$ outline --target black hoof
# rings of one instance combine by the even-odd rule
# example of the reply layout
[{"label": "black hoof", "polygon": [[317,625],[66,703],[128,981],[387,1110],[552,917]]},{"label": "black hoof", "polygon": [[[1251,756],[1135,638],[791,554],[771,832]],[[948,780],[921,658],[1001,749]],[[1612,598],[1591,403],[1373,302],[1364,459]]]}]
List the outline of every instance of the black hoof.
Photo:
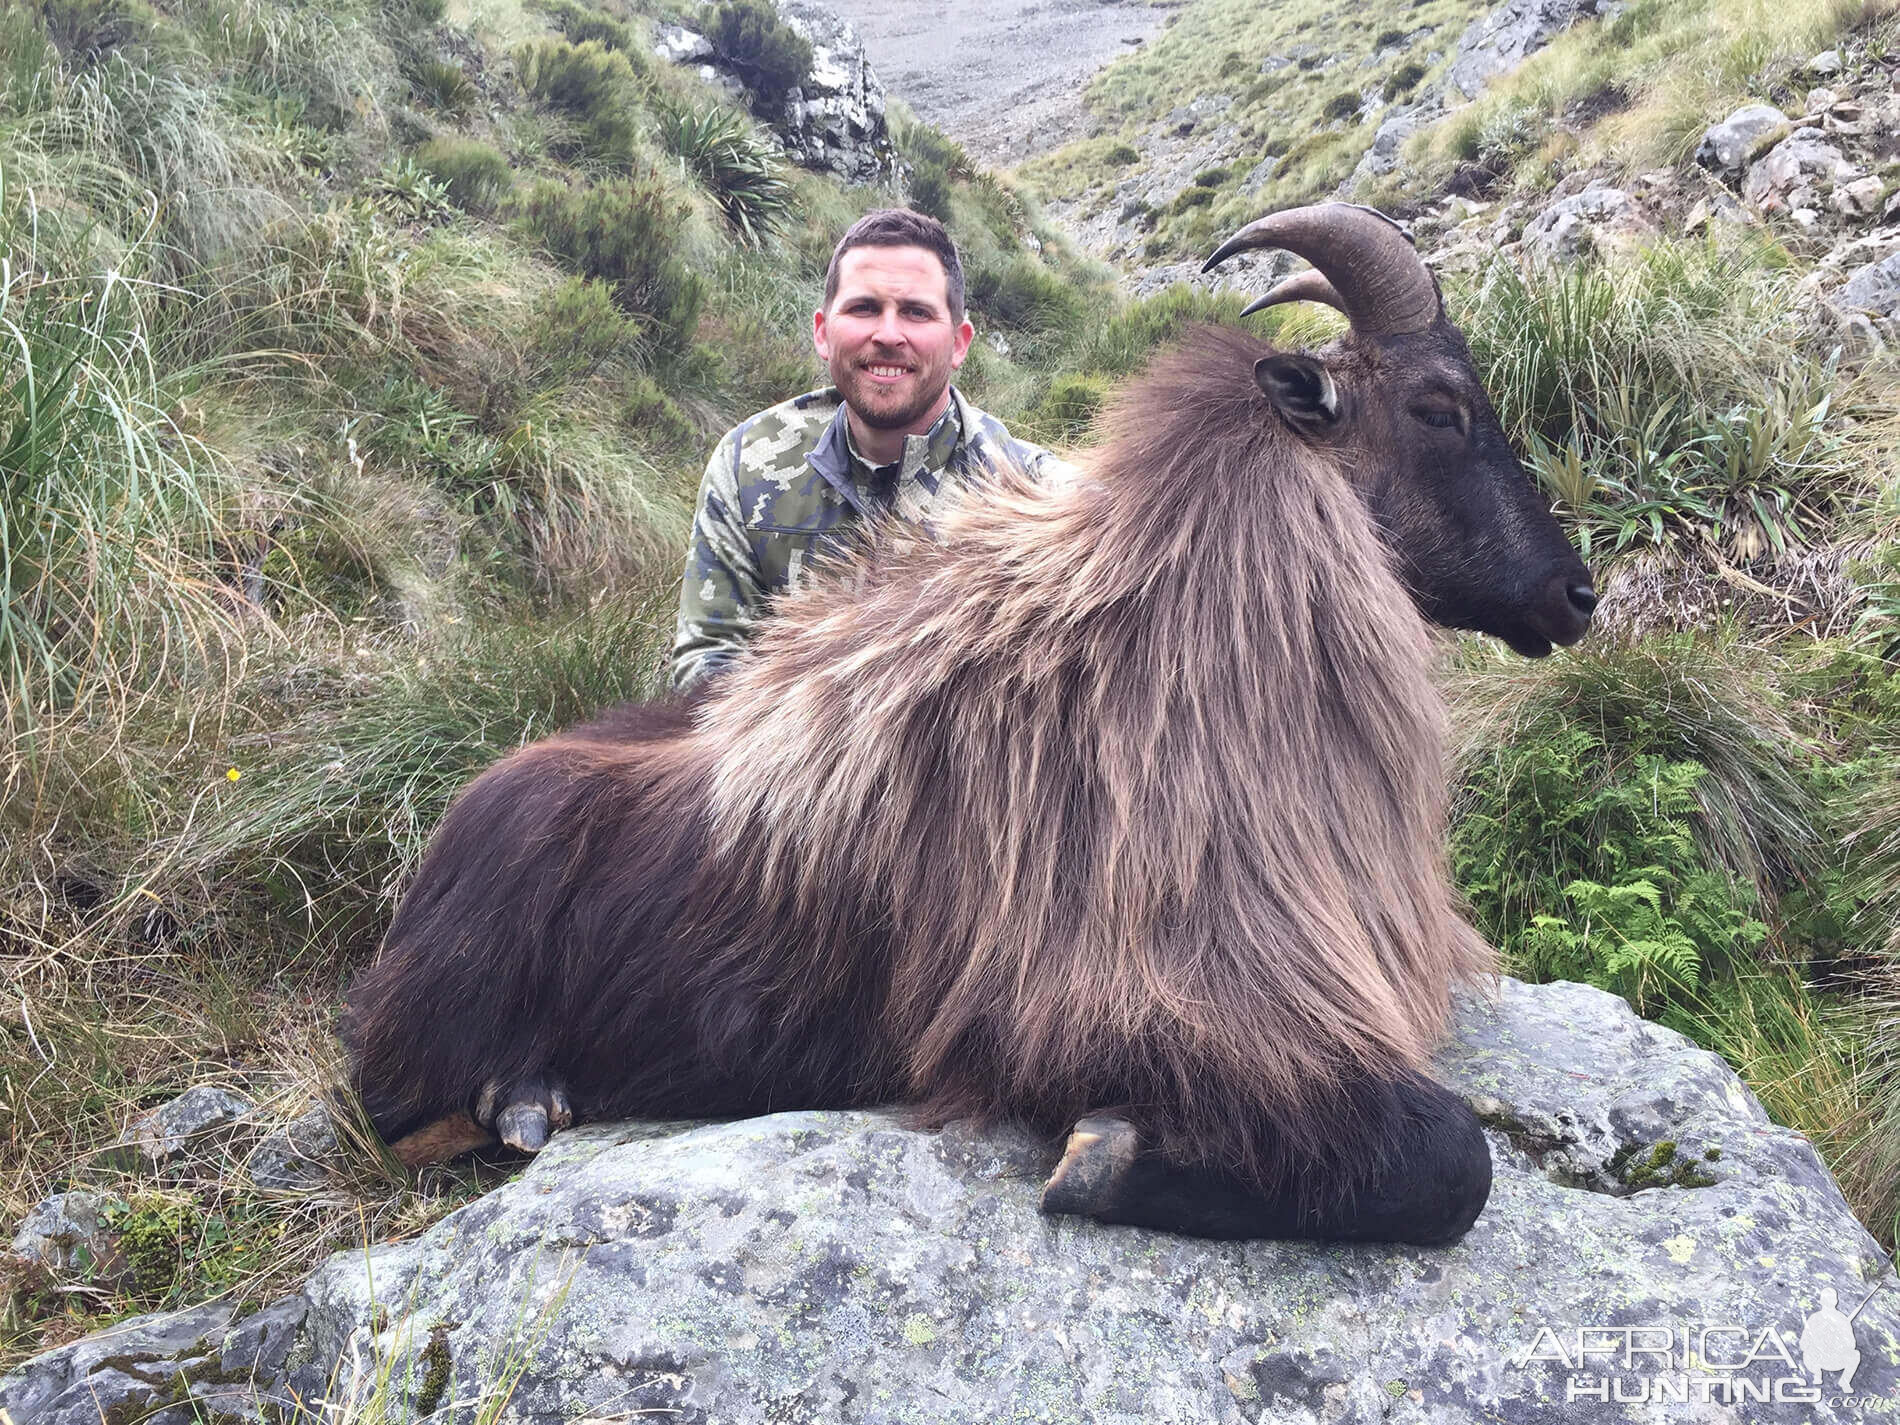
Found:
[{"label": "black hoof", "polygon": [[1120,1118],[1093,1116],[1080,1120],[1070,1134],[1064,1156],[1043,1188],[1040,1210],[1049,1215],[1097,1216],[1108,1210],[1121,1198],[1124,1183],[1141,1149],[1135,1128]]},{"label": "black hoof", "polygon": [[479,1096],[474,1116],[478,1122],[490,1127],[498,1138],[509,1147],[526,1154],[538,1153],[545,1146],[552,1132],[570,1126],[573,1121],[571,1103],[564,1087],[538,1076],[519,1080],[507,1086],[491,1082]]}]

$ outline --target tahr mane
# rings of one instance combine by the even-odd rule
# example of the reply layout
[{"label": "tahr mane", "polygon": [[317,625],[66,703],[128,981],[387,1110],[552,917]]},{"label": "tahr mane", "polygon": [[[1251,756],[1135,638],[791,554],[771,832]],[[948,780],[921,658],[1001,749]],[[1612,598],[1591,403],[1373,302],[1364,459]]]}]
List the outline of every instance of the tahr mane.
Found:
[{"label": "tahr mane", "polygon": [[[1272,348],[1243,334],[1210,328],[1161,361],[1107,416],[1108,440],[1076,482],[1047,490],[1008,478],[936,521],[933,540],[886,528],[866,556],[790,598],[698,712],[690,743],[710,779],[711,846],[687,904],[707,908],[737,884],[787,933],[759,967],[789,1022],[848,1000],[881,1023],[896,1070],[933,1120],[1030,1114],[1059,1126],[1107,1102],[1120,1103],[1166,1155],[1264,1174],[1289,1147],[1322,1159],[1343,1084],[1423,1068],[1446,1015],[1446,983],[1490,966],[1490,953],[1459,917],[1444,871],[1443,721],[1424,626],[1344,469],[1290,431],[1258,392],[1251,369]],[[888,942],[888,983],[868,986],[849,938],[872,926]],[[1311,1141],[1277,1140],[1267,1125],[1304,1127]],[[1236,1142],[1233,1123],[1261,1121],[1260,1140]]]}]

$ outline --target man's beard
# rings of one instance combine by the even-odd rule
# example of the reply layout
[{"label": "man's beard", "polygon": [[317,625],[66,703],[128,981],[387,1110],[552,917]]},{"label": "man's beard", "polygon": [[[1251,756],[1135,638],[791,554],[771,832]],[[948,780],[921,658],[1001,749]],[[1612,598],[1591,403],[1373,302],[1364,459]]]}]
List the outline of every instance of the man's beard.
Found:
[{"label": "man's beard", "polygon": [[903,429],[926,416],[941,398],[948,384],[947,379],[933,389],[927,389],[923,383],[928,378],[921,368],[914,368],[912,379],[915,383],[914,394],[900,405],[891,405],[892,396],[853,364],[842,373],[834,373],[834,381],[848,398],[847,402],[866,427],[879,430]]}]

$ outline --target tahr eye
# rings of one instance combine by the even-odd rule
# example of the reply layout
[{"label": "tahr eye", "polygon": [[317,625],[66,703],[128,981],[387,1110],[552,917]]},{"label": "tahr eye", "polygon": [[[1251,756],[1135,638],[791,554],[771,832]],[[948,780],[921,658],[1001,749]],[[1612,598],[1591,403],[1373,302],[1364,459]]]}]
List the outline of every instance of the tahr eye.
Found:
[{"label": "tahr eye", "polygon": [[1456,412],[1439,409],[1422,409],[1414,412],[1417,418],[1430,427],[1444,429],[1454,429],[1461,427],[1461,420]]}]

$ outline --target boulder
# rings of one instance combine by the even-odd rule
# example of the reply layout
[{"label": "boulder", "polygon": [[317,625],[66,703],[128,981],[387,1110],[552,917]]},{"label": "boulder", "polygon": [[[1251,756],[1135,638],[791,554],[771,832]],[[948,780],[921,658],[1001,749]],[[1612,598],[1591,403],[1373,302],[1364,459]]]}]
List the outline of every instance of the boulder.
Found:
[{"label": "boulder", "polygon": [[710,62],[714,57],[713,47],[706,35],[679,25],[662,25],[656,28],[654,45],[655,53],[661,58],[671,63],[681,65],[695,65]]},{"label": "boulder", "polygon": [[1608,237],[1646,230],[1649,224],[1630,194],[1600,181],[1575,194],[1549,204],[1526,224],[1522,239],[1525,250],[1548,259],[1563,262],[1574,261],[1600,248]]},{"label": "boulder", "polygon": [[1447,1249],[1207,1241],[1040,1216],[1036,1199],[1057,1147],[1015,1130],[914,1132],[896,1112],[805,1112],[703,1126],[599,1124],[559,1134],[524,1174],[406,1243],[337,1255],[246,1338],[217,1318],[127,1324],[107,1347],[95,1337],[40,1356],[0,1382],[0,1405],[21,1425],[79,1418],[45,1410],[96,1380],[128,1399],[127,1362],[165,1388],[207,1389],[193,1361],[253,1361],[251,1391],[342,1408],[386,1379],[393,1417],[465,1421],[506,1394],[510,1419],[626,1418],[644,1412],[686,1422],[838,1421],[1309,1422],[1618,1422],[1690,1420],[1836,1425],[1900,1407],[1900,1283],[1804,1137],[1775,1125],[1721,1059],[1634,1015],[1622,1000],[1579,984],[1529,986],[1505,979],[1494,996],[1465,1002],[1441,1072],[1487,1122],[1497,1176],[1491,1203],[1465,1240]]},{"label": "boulder", "polygon": [[135,1119],[107,1155],[122,1160],[141,1158],[150,1166],[158,1166],[183,1154],[192,1139],[217,1127],[244,1119],[256,1106],[247,1098],[216,1086],[200,1084],[189,1089],[166,1104]]},{"label": "boulder", "polygon": [[1743,188],[1744,196],[1760,210],[1811,208],[1818,206],[1821,187],[1831,188],[1859,177],[1859,172],[1836,145],[1828,142],[1821,130],[1805,126],[1794,131],[1749,167]]},{"label": "boulder", "polygon": [[1758,102],[1738,109],[1721,122],[1707,129],[1695,153],[1697,163],[1727,177],[1740,177],[1753,156],[1770,137],[1787,132],[1790,120],[1777,107]]},{"label": "boulder", "polygon": [[1825,78],[1839,74],[1842,69],[1842,58],[1838,49],[1832,49],[1816,54],[1807,62],[1805,69],[1808,74],[1818,77]]},{"label": "boulder", "polygon": [[88,1274],[116,1252],[116,1239],[101,1225],[100,1209],[113,1199],[98,1192],[76,1189],[49,1196],[30,1211],[17,1228],[10,1243],[12,1252],[58,1271]]},{"label": "boulder", "polygon": [[766,106],[760,109],[790,158],[805,167],[833,174],[849,184],[895,183],[900,166],[886,120],[884,88],[872,68],[860,37],[848,22],[813,0],[781,0],[779,10],[783,20],[812,44],[811,72],[805,83],[785,96],[749,96],[742,80],[723,65],[705,35],[677,24],[658,27],[654,53],[671,63],[696,68],[704,80],[725,91],[736,103],[751,98]]},{"label": "boulder", "polygon": [[1612,16],[1622,8],[1612,0],[1507,0],[1495,10],[1471,22],[1461,39],[1449,73],[1450,82],[1468,99],[1476,98],[1492,78],[1513,69],[1556,36],[1582,20]]},{"label": "boulder", "polygon": [[848,22],[813,0],[780,0],[780,14],[813,44],[811,77],[788,96],[775,126],[790,156],[802,166],[830,173],[850,184],[895,183],[900,166],[886,120],[884,88],[873,70],[860,37]]}]

